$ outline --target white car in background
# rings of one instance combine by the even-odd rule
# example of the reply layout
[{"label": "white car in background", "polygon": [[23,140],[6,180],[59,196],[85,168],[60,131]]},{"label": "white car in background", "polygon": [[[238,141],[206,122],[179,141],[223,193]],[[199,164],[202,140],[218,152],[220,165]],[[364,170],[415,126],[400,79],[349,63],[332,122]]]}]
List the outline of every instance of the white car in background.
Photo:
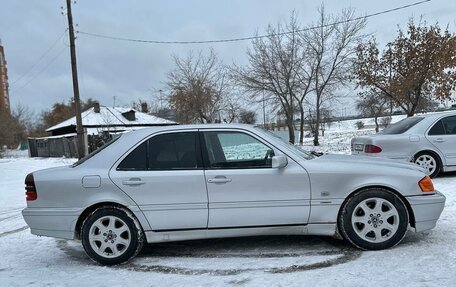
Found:
[{"label": "white car in background", "polygon": [[394,124],[375,135],[358,137],[351,139],[351,146],[352,154],[383,157],[393,159],[413,162],[423,167],[431,177],[435,177],[441,172],[456,171],[456,112],[452,111],[415,116],[404,119]]}]

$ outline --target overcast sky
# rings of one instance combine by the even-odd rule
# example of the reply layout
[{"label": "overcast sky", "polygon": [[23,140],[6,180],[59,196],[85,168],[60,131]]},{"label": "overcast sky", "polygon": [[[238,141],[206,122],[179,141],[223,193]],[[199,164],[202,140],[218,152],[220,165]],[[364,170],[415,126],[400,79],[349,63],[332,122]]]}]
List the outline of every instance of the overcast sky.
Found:
[{"label": "overcast sky", "polygon": [[[268,24],[287,20],[292,10],[297,10],[301,23],[310,24],[317,16],[316,10],[321,2],[306,0],[231,0],[221,1],[207,0],[127,1],[105,0],[78,0],[73,7],[74,21],[78,26],[76,30],[122,37],[159,40],[208,40],[251,36],[258,30],[261,34]],[[10,84],[10,100],[13,108],[19,103],[26,105],[38,113],[56,102],[67,101],[72,95],[72,87],[68,41],[65,31],[67,25],[66,16],[61,15],[61,6],[65,6],[65,0],[46,1],[3,0],[0,7],[0,37],[5,48]],[[165,87],[166,74],[172,67],[171,54],[185,55],[187,51],[213,48],[225,63],[245,64],[245,52],[250,43],[246,41],[242,42],[198,45],[173,45],[130,43],[78,35],[77,46],[80,93],[82,99],[93,98],[106,105],[112,105],[114,95],[117,105],[125,106],[140,98],[150,100],[153,92]],[[422,16],[430,23],[438,22],[443,26],[449,24],[452,31],[456,31],[456,0],[433,0],[420,5],[369,19],[365,33],[373,33],[382,45],[396,37],[397,26],[405,27],[409,18]],[[344,1],[323,1],[328,12],[336,13],[344,8],[353,7],[360,16],[412,3],[419,0],[372,1],[360,0]]]}]

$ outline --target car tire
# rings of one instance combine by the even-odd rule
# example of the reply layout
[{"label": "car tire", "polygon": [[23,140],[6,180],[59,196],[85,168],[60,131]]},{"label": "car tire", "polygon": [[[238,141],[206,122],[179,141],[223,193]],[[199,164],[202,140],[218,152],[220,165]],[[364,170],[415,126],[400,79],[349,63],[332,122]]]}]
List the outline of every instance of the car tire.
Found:
[{"label": "car tire", "polygon": [[112,265],[126,263],[137,255],[140,251],[144,243],[144,233],[139,223],[132,213],[124,209],[116,207],[101,207],[92,212],[85,220],[82,225],[81,236],[83,247],[89,258],[98,263],[104,265]]},{"label": "car tire", "polygon": [[380,250],[389,248],[394,246],[401,242],[405,235],[408,229],[409,217],[407,209],[401,198],[394,193],[388,190],[379,188],[370,188],[359,191],[346,200],[339,213],[338,224],[339,230],[342,236],[352,244],[357,247],[364,250]]},{"label": "car tire", "polygon": [[427,174],[432,178],[436,177],[440,172],[442,167],[442,165],[439,157],[436,155],[432,153],[428,152],[422,152],[415,155],[413,161],[414,163],[419,165],[426,169]]}]

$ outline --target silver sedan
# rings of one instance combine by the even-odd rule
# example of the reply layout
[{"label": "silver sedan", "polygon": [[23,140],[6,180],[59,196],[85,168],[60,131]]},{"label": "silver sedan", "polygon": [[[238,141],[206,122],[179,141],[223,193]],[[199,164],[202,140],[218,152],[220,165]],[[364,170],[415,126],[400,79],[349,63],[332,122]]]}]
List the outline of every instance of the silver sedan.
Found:
[{"label": "silver sedan", "polygon": [[25,182],[27,206],[22,215],[34,234],[69,239],[80,239],[88,257],[101,264],[111,265],[126,262],[135,256],[146,242],[150,243],[209,238],[287,234],[302,235],[309,234],[341,237],[361,249],[376,250],[392,247],[402,240],[409,228],[418,232],[434,228],[444,206],[445,197],[435,190],[431,179],[416,165],[385,160],[372,161],[367,157],[357,157],[349,155],[327,155],[315,157],[261,129],[245,125],[196,125],[143,129],[125,134],[73,165],[37,171],[27,175]]},{"label": "silver sedan", "polygon": [[377,134],[370,136],[366,136],[354,138],[351,141],[352,154],[381,157],[412,162],[416,163],[425,169],[428,175],[434,177],[441,172],[456,171],[456,112],[444,112],[417,116],[405,119],[389,127]]}]

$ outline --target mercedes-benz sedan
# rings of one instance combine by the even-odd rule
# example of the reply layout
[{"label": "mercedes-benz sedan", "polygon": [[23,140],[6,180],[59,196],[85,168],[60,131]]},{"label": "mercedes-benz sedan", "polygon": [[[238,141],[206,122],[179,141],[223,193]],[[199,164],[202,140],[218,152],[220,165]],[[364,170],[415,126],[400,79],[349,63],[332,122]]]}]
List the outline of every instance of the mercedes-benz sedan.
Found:
[{"label": "mercedes-benz sedan", "polygon": [[456,112],[445,112],[422,115],[407,118],[394,124],[382,131],[374,135],[353,138],[351,141],[352,154],[382,157],[398,160],[413,162],[424,168],[430,177],[435,177],[441,172],[456,171]]},{"label": "mercedes-benz sedan", "polygon": [[137,254],[145,242],[150,243],[208,238],[285,234],[340,236],[361,249],[375,250],[393,247],[402,240],[408,228],[418,232],[434,228],[444,206],[445,197],[435,190],[431,179],[417,165],[386,160],[371,161],[369,157],[357,157],[349,155],[327,155],[316,157],[256,127],[244,125],[191,125],[143,129],[124,134],[94,153],[72,165],[33,172],[25,177],[27,208],[23,210],[23,215],[33,234],[69,239],[79,239],[89,257],[99,263],[108,265],[126,262]]}]

